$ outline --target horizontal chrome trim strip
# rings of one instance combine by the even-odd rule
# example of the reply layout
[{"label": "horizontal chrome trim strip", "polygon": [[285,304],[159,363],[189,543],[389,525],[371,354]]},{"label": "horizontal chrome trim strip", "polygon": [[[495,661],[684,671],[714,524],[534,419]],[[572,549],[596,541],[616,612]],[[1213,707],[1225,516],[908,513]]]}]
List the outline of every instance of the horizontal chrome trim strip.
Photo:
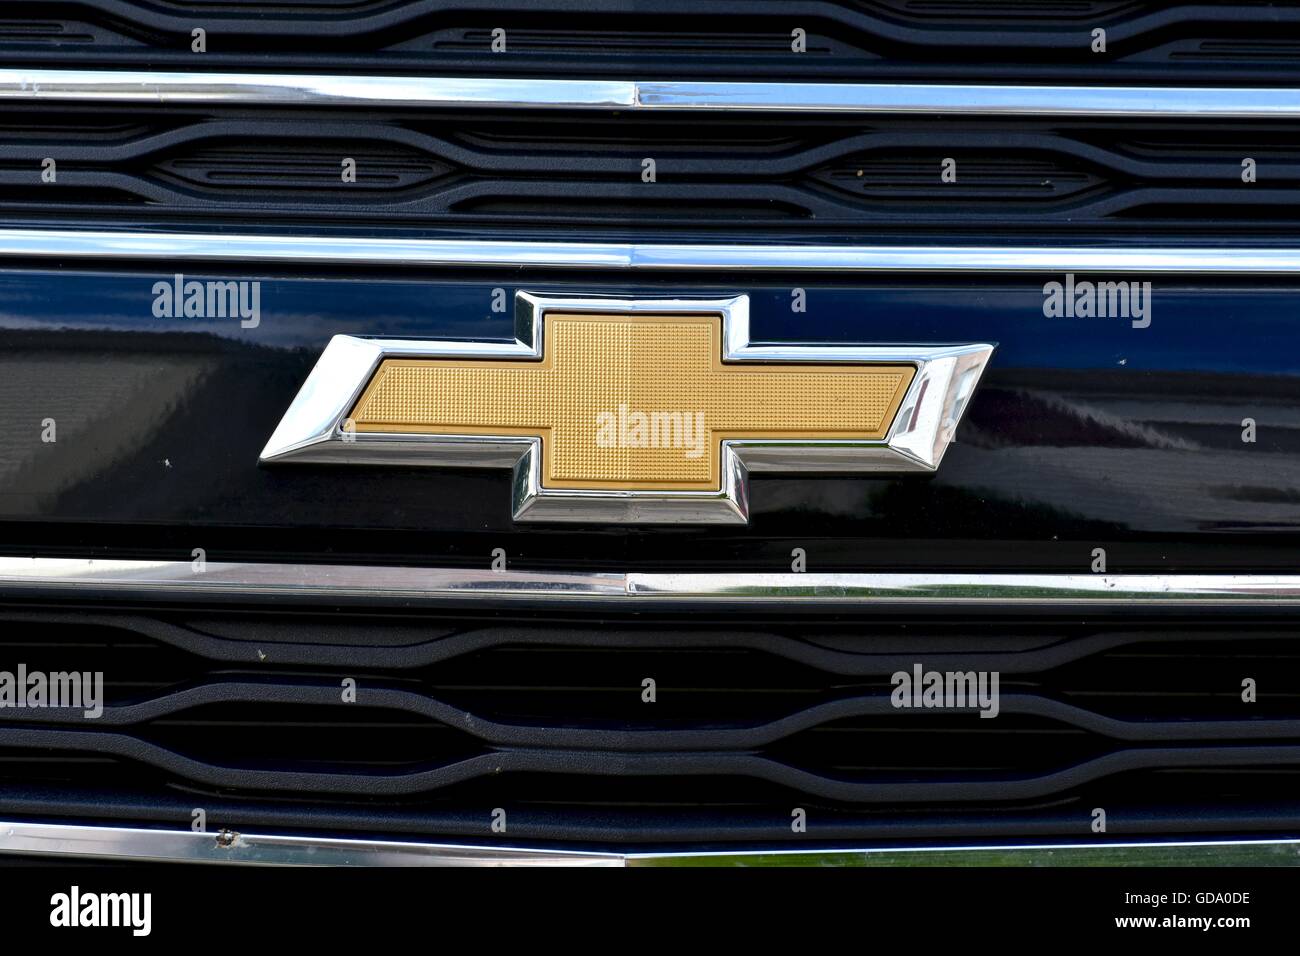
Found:
[{"label": "horizontal chrome trim strip", "polygon": [[502,108],[629,109],[636,103],[636,84],[624,81],[507,78],[319,75],[146,71],[36,69],[0,69],[0,100],[44,100],[146,104],[202,104],[311,106],[476,107]]},{"label": "horizontal chrome trim strip", "polygon": [[729,82],[688,82],[642,82],[635,84],[638,108],[725,111],[792,111],[820,113],[898,113],[917,114],[1232,117],[1293,117],[1300,114],[1300,98],[1293,88],[1087,86],[1060,85],[920,84]]},{"label": "horizontal chrome trim strip", "polygon": [[1300,865],[1300,839],[1175,841],[1134,841],[1118,843],[761,850],[618,853],[258,834],[238,832],[196,833],[191,831],[0,821],[0,854],[21,854],[41,857],[261,865],[358,866],[594,866],[598,867],[706,865],[729,866],[795,865],[886,866],[898,865],[987,866],[1098,865],[1155,866],[1228,865]]},{"label": "horizontal chrome trim strip", "polygon": [[42,258],[411,266],[580,268],[641,271],[684,270],[764,271],[1053,273],[1084,272],[1232,274],[1300,274],[1300,247],[1278,248],[1023,246],[870,246],[775,244],[712,244],[515,241],[202,233],[129,232],[0,228],[0,256]]},{"label": "horizontal chrome trim strip", "polygon": [[1300,839],[1165,841],[1155,839],[1147,841],[1076,843],[904,847],[755,851],[676,852],[628,854],[624,864],[631,867],[692,865],[737,866],[903,866],[986,867],[1019,866],[1300,866]]},{"label": "horizontal chrome trim strip", "polygon": [[188,561],[107,560],[0,557],[0,589],[61,593],[81,588],[154,596],[166,594],[337,598],[343,596],[409,599],[484,598],[495,600],[695,601],[887,604],[941,603],[954,605],[1025,604],[1268,606],[1300,607],[1300,575],[1219,575],[952,573],[586,573],[342,565],[206,562],[201,573]]},{"label": "horizontal chrome trim strip", "polygon": [[0,822],[0,854],[10,853],[65,858],[265,865],[347,866],[622,866],[623,860],[619,854],[407,842],[270,835],[225,831],[200,833],[191,831],[36,823]]},{"label": "horizontal chrome trim strip", "polygon": [[1300,606],[1300,575],[1282,576],[1222,575],[899,573],[784,573],[765,574],[633,573],[626,575],[628,595],[672,598],[836,602],[889,603],[941,602],[946,604],[1049,603],[1080,602],[1088,604],[1276,604]]},{"label": "horizontal chrome trim strip", "polygon": [[727,111],[792,111],[818,113],[941,113],[975,115],[1164,116],[1300,118],[1300,95],[1288,88],[954,84],[821,83],[597,80],[522,78],[316,75],[261,73],[32,69],[0,69],[0,99],[175,104],[437,107]]}]

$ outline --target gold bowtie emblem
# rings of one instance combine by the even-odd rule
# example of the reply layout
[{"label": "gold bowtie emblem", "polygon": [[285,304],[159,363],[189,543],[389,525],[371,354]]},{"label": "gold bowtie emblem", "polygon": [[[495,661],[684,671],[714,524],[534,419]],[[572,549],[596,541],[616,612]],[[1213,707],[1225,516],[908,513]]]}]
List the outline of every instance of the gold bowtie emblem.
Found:
[{"label": "gold bowtie emblem", "polygon": [[518,294],[514,341],[404,340],[335,335],[267,444],[261,461],[514,468],[515,520],[640,523],[748,521],[748,472],[882,473],[935,471],[994,346],[751,344],[747,295],[721,299],[626,299]]},{"label": "gold bowtie emblem", "polygon": [[536,437],[541,443],[543,488],[627,490],[721,490],[721,441],[732,439],[883,439],[916,370],[910,365],[724,363],[721,316],[548,313],[541,361],[385,358],[349,416],[357,432]]}]

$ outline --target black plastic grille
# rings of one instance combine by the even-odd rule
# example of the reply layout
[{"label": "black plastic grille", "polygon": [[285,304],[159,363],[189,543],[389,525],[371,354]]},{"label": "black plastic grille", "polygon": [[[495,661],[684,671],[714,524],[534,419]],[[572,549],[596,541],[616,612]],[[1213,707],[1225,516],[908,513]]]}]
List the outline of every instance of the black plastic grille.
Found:
[{"label": "black plastic grille", "polygon": [[[795,3],[784,0],[393,0],[347,3],[170,2],[166,0],[86,0],[79,2],[8,0],[0,17],[0,51],[8,62],[36,64],[247,68],[390,71],[464,71],[681,75],[780,76],[1019,79],[1027,76],[1212,79],[1227,70],[1244,71],[1260,79],[1296,77],[1300,46],[1300,6],[1290,2],[1202,3],[1142,3],[1107,0],[1030,0],[990,4],[972,0],[835,0]],[[208,32],[206,53],[192,52],[192,31],[199,26]],[[1094,52],[1092,30],[1107,30],[1106,52]],[[506,49],[492,53],[493,30],[506,30]],[[793,52],[792,32],[805,31],[804,52]]]},{"label": "black plastic grille", "polygon": [[[808,810],[812,837],[880,840],[954,837],[1087,836],[1092,808],[1106,807],[1111,835],[1295,830],[1300,823],[1300,665],[1295,628],[1283,622],[1104,621],[788,620],[720,622],[703,618],[646,621],[469,619],[285,614],[75,614],[16,610],[0,619],[0,670],[104,671],[108,706],[97,721],[59,710],[0,709],[0,810],[4,815],[178,823],[202,806],[216,825],[235,829],[269,826],[487,837],[491,810],[507,809],[511,837],[580,842],[774,842],[789,839],[792,807]],[[972,711],[902,711],[890,705],[891,673],[922,669],[999,671],[1001,713],[989,720]],[[344,677],[358,681],[356,703],[340,700]],[[1242,702],[1241,680],[1258,681],[1258,701]],[[641,700],[646,677],[656,680],[656,702]]]},{"label": "black plastic grille", "polygon": [[[0,215],[12,222],[102,222],[118,227],[173,222],[192,229],[222,222],[248,228],[425,232],[433,228],[495,229],[648,235],[689,231],[710,234],[853,236],[1047,233],[1218,236],[1292,235],[1300,219],[1300,137],[1290,124],[1230,121],[830,118],[786,117],[778,123],[737,117],[632,117],[616,115],[361,113],[355,111],[187,109],[72,110],[42,106],[0,108]],[[44,159],[56,160],[56,182],[41,182]],[[655,182],[643,182],[645,158],[655,160]],[[344,182],[345,159],[356,162],[356,182]],[[1242,181],[1245,159],[1254,160],[1254,183]],[[947,159],[955,161],[955,176],[943,179]]]}]

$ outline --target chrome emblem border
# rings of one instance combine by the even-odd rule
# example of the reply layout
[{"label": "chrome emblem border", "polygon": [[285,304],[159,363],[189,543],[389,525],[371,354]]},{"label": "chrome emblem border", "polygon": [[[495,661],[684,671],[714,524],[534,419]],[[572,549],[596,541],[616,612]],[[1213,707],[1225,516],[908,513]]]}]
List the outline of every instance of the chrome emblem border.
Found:
[{"label": "chrome emblem border", "polygon": [[[513,468],[513,509],[515,521],[560,522],[746,524],[749,516],[748,472],[823,473],[933,473],[938,467],[995,346],[983,343],[929,346],[895,345],[755,345],[750,340],[748,295],[719,298],[665,298],[599,297],[520,293],[515,296],[515,341],[509,342],[334,336],[261,453],[261,464],[301,463]],[[539,438],[510,436],[446,436],[345,431],[345,419],[381,362],[386,358],[539,359],[543,356],[546,312],[587,313],[722,314],[724,360],[743,362],[875,363],[913,364],[917,371],[884,440],[723,440],[721,491],[556,490],[541,486]]]}]

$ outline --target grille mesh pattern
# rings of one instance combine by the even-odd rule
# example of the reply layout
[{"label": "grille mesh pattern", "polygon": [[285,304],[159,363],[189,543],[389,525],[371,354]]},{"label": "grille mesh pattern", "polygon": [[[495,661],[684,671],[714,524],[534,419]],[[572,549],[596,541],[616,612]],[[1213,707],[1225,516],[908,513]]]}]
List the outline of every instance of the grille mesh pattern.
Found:
[{"label": "grille mesh pattern", "polygon": [[[792,117],[775,124],[734,116],[652,118],[611,115],[363,113],[348,110],[112,109],[92,114],[45,104],[38,108],[0,104],[0,214],[14,222],[109,222],[116,226],[169,223],[201,228],[229,222],[247,228],[419,233],[452,227],[480,230],[499,239],[504,226],[538,234],[629,235],[828,236],[860,237],[1048,234],[1169,235],[1195,237],[1293,235],[1300,218],[1300,137],[1289,123],[1209,121]],[[42,161],[57,158],[57,183],[41,182]],[[656,160],[656,182],[642,183],[643,159]],[[356,160],[356,182],[343,181],[344,159]],[[1245,159],[1255,160],[1255,182],[1242,182]],[[943,179],[946,158],[955,161],[955,178]]]},{"label": "grille mesh pattern", "polygon": [[[8,62],[54,65],[120,65],[191,69],[199,59],[204,66],[341,70],[518,72],[683,75],[949,78],[1101,77],[1207,78],[1228,67],[1263,77],[1295,77],[1300,46],[1300,8],[1294,2],[1192,3],[1054,2],[989,4],[974,0],[836,0],[796,6],[784,0],[503,0],[377,0],[367,3],[227,3],[97,0],[57,3],[8,0],[0,18],[0,50]],[[192,29],[206,29],[206,52],[193,53]],[[1094,50],[1092,30],[1107,30],[1106,50]],[[494,31],[505,30],[505,48],[493,53]]]},{"label": "grille mesh pattern", "polygon": [[[0,669],[104,670],[107,705],[99,721],[56,710],[0,710],[0,811],[19,815],[43,793],[42,815],[85,812],[165,823],[199,804],[225,827],[270,823],[482,835],[492,807],[508,808],[512,835],[588,841],[777,840],[788,838],[790,807],[803,806],[825,836],[1086,834],[1091,809],[1104,799],[1113,834],[1293,829],[1300,811],[1300,668],[1291,627],[1268,623],[1134,625],[1010,621],[979,624],[769,620],[724,627],[697,619],[615,627],[606,622],[221,615],[186,619],[20,612],[5,615]],[[1001,675],[1001,710],[992,720],[969,711],[901,711],[890,705],[891,674],[918,664],[926,669],[997,670]],[[1243,704],[1239,684],[1246,675],[1259,679],[1259,702]],[[359,683],[356,704],[340,699],[344,676]],[[641,700],[645,677],[657,679],[656,703]]]}]

